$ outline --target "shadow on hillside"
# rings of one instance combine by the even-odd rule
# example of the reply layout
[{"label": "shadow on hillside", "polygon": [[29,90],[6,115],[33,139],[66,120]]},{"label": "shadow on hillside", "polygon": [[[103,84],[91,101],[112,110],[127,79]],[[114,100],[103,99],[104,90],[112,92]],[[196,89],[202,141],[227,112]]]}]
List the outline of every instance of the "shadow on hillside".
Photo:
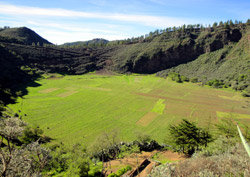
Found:
[{"label": "shadow on hillside", "polygon": [[28,94],[29,92],[27,88],[30,87],[38,87],[42,85],[35,81],[37,79],[33,80],[23,84],[19,89],[19,91],[23,92],[22,93],[21,97],[22,97]]}]

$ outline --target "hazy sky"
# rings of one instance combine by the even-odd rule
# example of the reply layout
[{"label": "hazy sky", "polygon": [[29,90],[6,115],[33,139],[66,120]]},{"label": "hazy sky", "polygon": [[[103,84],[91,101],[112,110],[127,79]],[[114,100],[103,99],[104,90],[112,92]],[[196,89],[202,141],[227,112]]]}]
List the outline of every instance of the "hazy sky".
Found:
[{"label": "hazy sky", "polygon": [[122,39],[135,36],[136,37],[150,32],[159,29],[187,24],[195,24],[199,23],[206,25],[221,21],[234,20],[236,19],[245,22],[250,16],[250,0],[143,0],[64,0],[43,0],[39,1],[35,0],[10,0],[0,1],[0,26],[18,27],[25,26],[31,28],[43,37],[56,44],[61,44],[65,42],[80,41],[89,40],[95,38],[104,38],[109,40]]}]

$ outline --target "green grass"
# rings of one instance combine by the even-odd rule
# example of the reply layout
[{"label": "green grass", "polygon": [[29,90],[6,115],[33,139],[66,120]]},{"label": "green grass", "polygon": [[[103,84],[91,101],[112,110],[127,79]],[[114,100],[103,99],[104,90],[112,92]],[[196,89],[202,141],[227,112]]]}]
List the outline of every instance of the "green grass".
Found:
[{"label": "green grass", "polygon": [[[52,143],[64,142],[67,146],[78,142],[89,144],[93,142],[97,136],[106,131],[118,130],[121,140],[134,140],[138,132],[143,132],[149,134],[159,142],[163,142],[169,124],[179,122],[182,118],[186,118],[190,120],[198,121],[200,125],[208,126],[208,121],[217,122],[217,112],[230,112],[233,107],[233,112],[250,115],[250,109],[242,106],[246,104],[247,98],[240,97],[234,101],[224,98],[238,96],[239,93],[224,89],[222,90],[199,86],[191,83],[178,83],[151,75],[116,75],[112,76],[92,74],[83,75],[58,77],[58,78],[46,76],[47,77],[36,82],[42,85],[40,87],[28,87],[28,94],[23,99],[19,98],[16,104],[8,106],[15,111],[22,110],[22,115],[28,114],[22,118],[31,125],[37,125],[44,130],[45,134],[55,139]],[[137,122],[151,111],[157,113],[146,125],[142,126]]]},{"label": "green grass", "polygon": [[154,106],[152,110],[152,112],[154,112],[160,114],[160,115],[164,113],[163,112],[165,108],[165,104],[162,103],[166,100],[162,99],[159,99],[155,105]]},{"label": "green grass", "polygon": [[217,115],[219,118],[227,118],[242,119],[250,119],[250,115],[246,114],[241,114],[226,112],[219,112],[218,110]]}]

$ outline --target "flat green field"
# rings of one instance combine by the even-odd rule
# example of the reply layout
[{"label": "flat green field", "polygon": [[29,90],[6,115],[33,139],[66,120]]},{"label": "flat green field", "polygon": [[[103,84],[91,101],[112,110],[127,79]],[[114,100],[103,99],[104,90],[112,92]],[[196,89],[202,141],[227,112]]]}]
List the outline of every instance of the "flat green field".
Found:
[{"label": "flat green field", "polygon": [[245,124],[250,124],[250,106],[249,99],[241,97],[240,94],[228,89],[217,89],[206,87],[202,87],[197,84],[189,83],[178,83],[151,75],[101,75],[91,74],[72,76],[65,76],[45,78],[37,81],[41,86],[28,88],[29,93],[22,99],[18,99],[16,104],[8,106],[15,111],[22,110],[22,114],[28,114],[22,118],[31,125],[38,125],[43,129],[45,134],[55,139],[53,142],[62,142],[67,145],[71,145],[78,142],[90,144],[99,135],[103,132],[107,132],[115,130],[119,132],[121,140],[133,140],[138,133],[148,133],[157,141],[162,142],[166,134],[167,128],[170,123],[176,123],[183,118],[196,121],[201,125],[207,126],[210,123],[215,123],[221,118],[230,116],[239,121]]}]

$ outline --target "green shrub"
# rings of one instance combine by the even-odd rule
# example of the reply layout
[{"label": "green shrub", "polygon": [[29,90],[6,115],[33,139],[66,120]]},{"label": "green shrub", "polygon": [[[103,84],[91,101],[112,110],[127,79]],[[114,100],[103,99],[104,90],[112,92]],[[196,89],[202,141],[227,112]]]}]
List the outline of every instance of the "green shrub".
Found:
[{"label": "green shrub", "polygon": [[239,78],[236,80],[240,81],[238,82],[246,80],[248,76],[245,74],[241,74],[237,77]]},{"label": "green shrub", "polygon": [[118,177],[116,173],[112,173],[107,176],[109,177]]},{"label": "green shrub", "polygon": [[115,173],[111,173],[111,174],[107,176],[110,177],[119,177],[126,173],[128,171],[132,169],[131,166],[127,165],[129,166],[123,167],[125,168],[120,169]]},{"label": "green shrub", "polygon": [[213,80],[211,80],[207,82],[207,85],[211,86],[215,88],[222,88],[224,85],[223,81],[215,79]]},{"label": "green shrub", "polygon": [[250,97],[250,93],[246,91],[243,91],[241,95],[244,97]]},{"label": "green shrub", "polygon": [[239,85],[238,85],[236,90],[245,90],[248,86],[248,84],[244,83],[239,83]]},{"label": "green shrub", "polygon": [[169,73],[168,75],[172,80],[178,82],[176,83],[181,83],[182,81],[180,75],[180,74],[173,72],[174,73]]},{"label": "green shrub", "polygon": [[172,80],[178,82],[176,83],[189,82],[189,78],[185,76],[179,74],[179,73],[172,72],[168,74],[168,78],[169,76]]},{"label": "green shrub", "polygon": [[184,82],[189,82],[189,78],[188,78],[185,76],[181,76],[181,81]]},{"label": "green shrub", "polygon": [[192,78],[189,80],[193,83],[197,83],[198,82],[198,78],[194,77],[196,78]]}]

